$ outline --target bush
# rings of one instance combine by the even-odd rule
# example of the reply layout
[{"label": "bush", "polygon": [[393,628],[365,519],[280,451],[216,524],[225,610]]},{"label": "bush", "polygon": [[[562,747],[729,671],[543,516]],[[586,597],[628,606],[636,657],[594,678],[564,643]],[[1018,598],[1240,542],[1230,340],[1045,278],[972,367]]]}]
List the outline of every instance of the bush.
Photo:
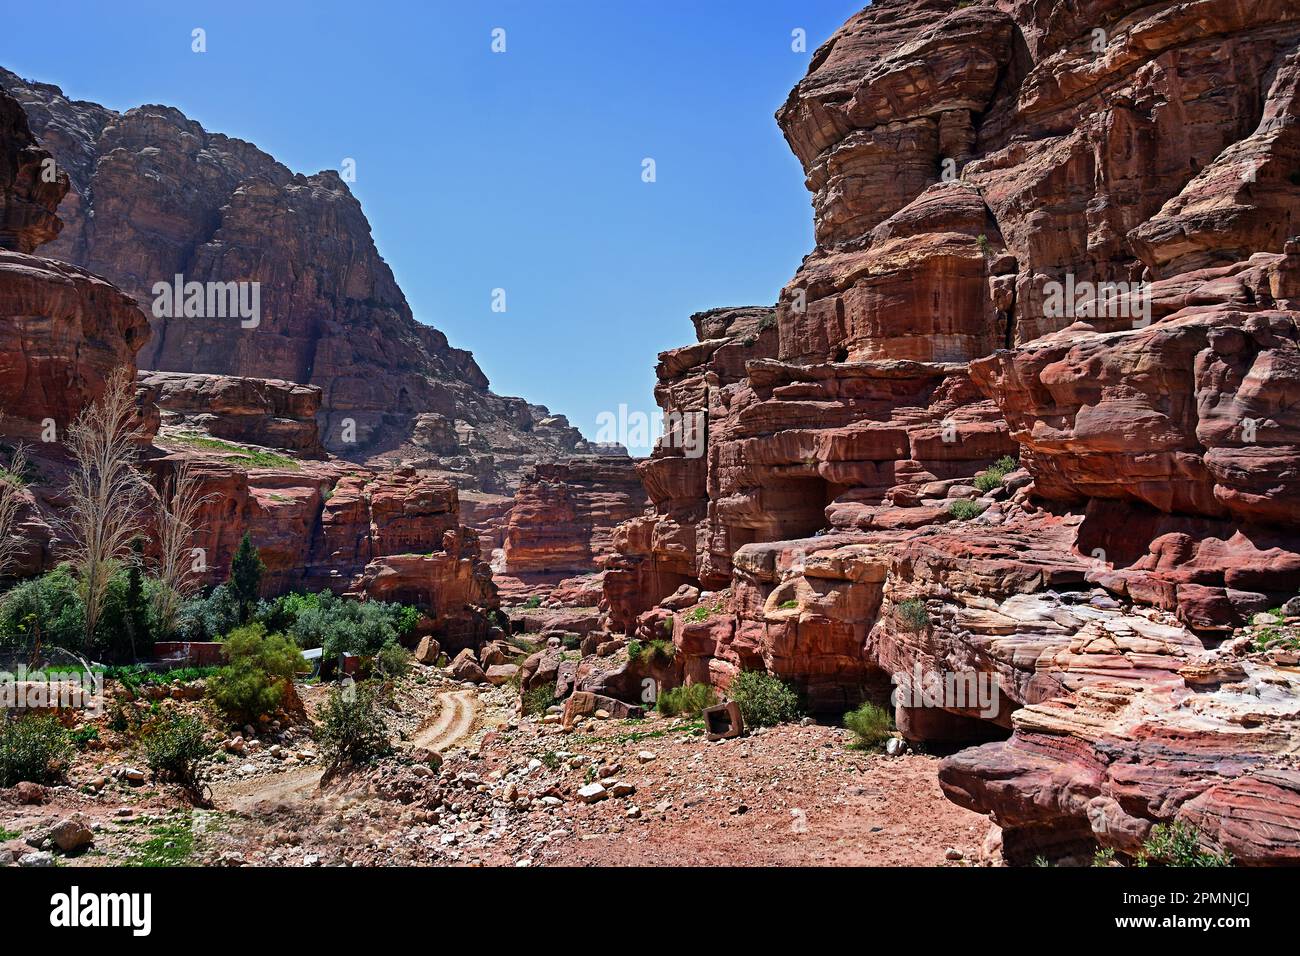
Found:
[{"label": "bush", "polygon": [[717,698],[713,687],[705,682],[677,687],[664,691],[659,695],[656,705],[657,710],[666,716],[697,716],[706,708],[717,704]]},{"label": "bush", "polygon": [[951,502],[948,510],[951,517],[957,520],[968,520],[979,516],[986,508],[978,502],[965,499],[956,499]]},{"label": "bush", "polygon": [[1136,865],[1140,867],[1155,866],[1178,867],[1227,867],[1233,865],[1233,859],[1230,853],[1217,854],[1202,848],[1199,842],[1199,835],[1195,828],[1181,822],[1169,824],[1158,824],[1153,827],[1136,860]]},{"label": "bush", "polygon": [[370,682],[364,682],[333,689],[320,713],[316,737],[327,765],[331,770],[346,765],[359,765],[390,753],[392,749],[384,719],[379,707],[378,691]]},{"label": "bush", "polygon": [[857,709],[844,714],[844,725],[855,734],[856,740],[854,746],[859,749],[868,750],[878,750],[892,735],[892,718],[888,710],[866,701]]},{"label": "bush", "polygon": [[377,655],[387,644],[396,644],[415,627],[419,614],[417,609],[399,604],[379,601],[359,601],[340,597],[327,590],[314,595],[288,596],[277,600],[268,615],[268,621],[291,619],[284,630],[303,648],[321,647],[324,658],[330,660],[345,652],[366,656]]},{"label": "bush", "polygon": [[189,641],[216,641],[235,628],[239,622],[239,607],[234,595],[228,585],[222,584],[213,589],[208,595],[192,598],[181,606],[178,616],[177,629],[181,639]]},{"label": "bush", "polygon": [[27,715],[12,719],[4,719],[0,726],[0,786],[8,787],[24,781],[39,783],[51,783],[61,779],[72,757],[73,745],[69,734],[55,717],[47,715]]},{"label": "bush", "polygon": [[376,656],[374,668],[377,674],[388,679],[399,679],[409,673],[411,666],[411,655],[402,647],[395,643],[389,643],[384,645]]},{"label": "bush", "polygon": [[975,478],[974,485],[980,492],[987,492],[997,487],[1001,486],[1006,475],[1018,467],[1018,462],[1010,456],[1002,456],[991,466]]},{"label": "bush", "polygon": [[521,695],[522,711],[523,716],[533,716],[545,713],[547,709],[555,703],[552,686],[541,686],[525,692]]},{"label": "bush", "polygon": [[904,629],[911,632],[919,632],[929,625],[929,614],[924,601],[917,599],[908,599],[895,606],[894,612]]},{"label": "bush", "polygon": [[535,595],[530,597],[524,602],[523,607],[526,609],[535,609],[541,606],[542,600],[540,596]]},{"label": "bush", "polygon": [[156,780],[168,780],[179,784],[188,789],[196,789],[201,783],[200,763],[215,754],[215,748],[206,738],[206,728],[198,718],[187,714],[173,714],[146,732],[142,740],[146,760]]},{"label": "bush", "polygon": [[238,720],[250,722],[275,712],[283,699],[286,687],[291,681],[302,659],[299,648],[280,634],[267,634],[262,624],[252,624],[232,631],[225,642],[224,650],[228,663],[219,669],[207,681],[207,695],[225,712]]},{"label": "bush", "polygon": [[795,720],[802,716],[797,694],[786,683],[775,677],[759,671],[745,671],[737,675],[728,688],[728,697],[739,705],[745,725],[753,727],[774,725]]},{"label": "bush", "polygon": [[82,648],[84,632],[84,606],[78,593],[76,576],[71,565],[64,563],[46,574],[19,583],[7,592],[0,604],[0,643],[13,647],[29,647],[39,641],[43,645]]}]

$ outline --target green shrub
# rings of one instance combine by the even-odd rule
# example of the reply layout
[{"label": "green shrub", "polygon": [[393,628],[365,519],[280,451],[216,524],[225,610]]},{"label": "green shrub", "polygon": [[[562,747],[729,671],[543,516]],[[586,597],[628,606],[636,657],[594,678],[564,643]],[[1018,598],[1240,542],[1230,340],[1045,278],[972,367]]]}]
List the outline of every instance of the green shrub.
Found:
[{"label": "green shrub", "polygon": [[233,591],[227,584],[217,585],[208,595],[195,597],[183,603],[178,613],[177,628],[180,639],[188,641],[216,641],[239,625],[239,607]]},{"label": "green shrub", "polygon": [[250,722],[275,712],[282,702],[286,687],[292,680],[302,658],[299,650],[291,641],[279,634],[267,634],[262,624],[251,624],[232,631],[225,641],[224,650],[228,663],[216,671],[207,682],[207,695],[225,712],[238,720]]},{"label": "green shrub", "polygon": [[712,615],[720,611],[720,607],[700,604],[693,608],[685,614],[685,619],[690,622],[699,622],[705,620]]},{"label": "green shrub", "polygon": [[20,782],[51,783],[61,779],[72,757],[73,745],[69,734],[55,717],[47,715],[25,715],[14,719],[0,718],[0,786],[13,786]]},{"label": "green shrub", "polygon": [[904,630],[911,632],[918,632],[928,627],[930,621],[929,614],[924,601],[920,599],[909,599],[895,605],[894,612]]},{"label": "green shrub", "polygon": [[156,780],[175,782],[188,789],[196,789],[202,782],[200,763],[214,754],[216,749],[207,739],[206,728],[200,719],[188,714],[176,713],[155,725],[141,737],[146,760]]},{"label": "green shrub", "polygon": [[92,724],[82,724],[72,730],[69,739],[77,750],[84,751],[92,743],[99,740],[99,728]]},{"label": "green shrub", "polygon": [[797,720],[801,715],[798,697],[794,690],[778,678],[759,671],[745,671],[737,675],[728,688],[728,697],[739,705],[745,725],[753,727],[774,725]]},{"label": "green shrub", "polygon": [[965,499],[955,499],[950,503],[948,511],[950,516],[957,520],[968,520],[979,516],[986,508],[978,502]]},{"label": "green shrub", "polygon": [[844,724],[856,737],[854,745],[857,749],[870,750],[879,750],[892,735],[892,717],[888,710],[866,701],[857,709],[844,714]]},{"label": "green shrub", "polygon": [[379,601],[361,601],[340,597],[328,591],[317,594],[278,599],[268,616],[267,627],[272,621],[290,619],[284,631],[303,648],[321,647],[325,659],[335,659],[340,653],[347,652],[364,656],[377,655],[387,644],[395,644],[414,629],[419,616],[418,609],[399,604]]},{"label": "green shrub", "polygon": [[83,644],[85,626],[83,604],[78,592],[78,583],[72,565],[64,563],[44,575],[21,582],[8,591],[0,603],[0,643],[12,647],[30,647],[38,642],[43,645],[80,648]]},{"label": "green shrub", "polygon": [[626,647],[627,655],[629,661],[634,661],[640,658],[644,650],[644,646],[642,642],[636,639],[632,639],[627,642]]},{"label": "green shrub", "polygon": [[980,492],[987,492],[997,487],[1001,486],[1006,475],[1018,467],[1018,462],[1009,455],[1000,458],[990,467],[975,477],[974,485]]},{"label": "green shrub", "polygon": [[541,606],[542,600],[540,596],[535,595],[530,597],[524,602],[523,607],[526,609],[535,609]]},{"label": "green shrub", "polygon": [[1153,827],[1136,860],[1136,866],[1197,867],[1226,867],[1234,865],[1231,853],[1217,854],[1202,848],[1199,842],[1199,833],[1191,826],[1178,821],[1171,824],[1158,824]]},{"label": "green shrub", "polygon": [[791,599],[783,602],[779,605],[779,609],[784,610],[799,608],[799,601],[796,599]]},{"label": "green shrub", "polygon": [[540,686],[524,692],[521,696],[522,712],[523,716],[535,716],[545,713],[547,709],[555,703],[555,699],[552,686]]},{"label": "green shrub", "polygon": [[359,765],[390,753],[392,749],[384,719],[379,707],[379,693],[369,681],[333,689],[320,713],[316,737],[327,766],[332,769],[347,765]]},{"label": "green shrub", "polygon": [[697,716],[706,708],[717,704],[717,698],[713,687],[706,683],[696,683],[666,690],[659,694],[656,704],[657,710],[666,716]]},{"label": "green shrub", "polygon": [[399,679],[407,675],[411,668],[411,656],[408,651],[394,642],[383,645],[375,658],[374,669],[378,675],[388,679]]}]

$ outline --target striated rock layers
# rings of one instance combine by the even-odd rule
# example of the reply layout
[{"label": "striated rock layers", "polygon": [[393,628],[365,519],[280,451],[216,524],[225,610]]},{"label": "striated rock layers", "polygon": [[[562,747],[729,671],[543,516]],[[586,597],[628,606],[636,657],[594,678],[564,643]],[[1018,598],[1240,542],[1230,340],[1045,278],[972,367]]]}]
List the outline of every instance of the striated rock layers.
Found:
[{"label": "striated rock layers", "polygon": [[667,412],[704,422],[703,454],[689,454],[672,431],[641,469],[654,511],[616,528],[602,599],[612,627],[645,638],[672,631],[680,679],[725,685],[740,669],[761,668],[794,682],[812,708],[835,713],[891,692],[898,728],[909,740],[981,745],[947,759],[940,779],[950,798],[993,817],[1008,860],[1085,858],[1099,845],[1133,855],[1156,822],[1184,820],[1244,864],[1300,860],[1295,656],[1270,623],[1263,636],[1242,628],[1300,591],[1300,517],[1295,508],[1300,347],[1300,159],[1300,7],[1289,0],[1046,4],[1030,0],[876,0],[826,41],[776,117],[812,190],[817,244],[771,309],[718,310],[694,316],[697,343],[659,356],[657,400]]},{"label": "striated rock layers", "polygon": [[[364,212],[342,179],[331,170],[308,176],[293,173],[250,143],[207,131],[173,108],[148,104],[119,114],[95,104],[67,99],[55,86],[29,82],[0,69],[0,85],[22,104],[38,141],[56,158],[61,182],[72,184],[61,204],[20,151],[1,162],[16,169],[21,186],[4,208],[1,228],[52,240],[55,205],[66,226],[43,254],[89,269],[130,294],[149,316],[155,334],[138,357],[141,368],[280,380],[320,387],[319,435],[326,449],[354,460],[399,456],[448,473],[459,485],[493,491],[512,489],[532,462],[592,450],[565,418],[521,399],[496,396],[470,353],[450,347],[442,332],[416,321],[390,270],[375,248]],[[172,284],[178,275],[187,283],[257,283],[259,312],[255,325],[238,318],[153,318],[154,283]]]}]

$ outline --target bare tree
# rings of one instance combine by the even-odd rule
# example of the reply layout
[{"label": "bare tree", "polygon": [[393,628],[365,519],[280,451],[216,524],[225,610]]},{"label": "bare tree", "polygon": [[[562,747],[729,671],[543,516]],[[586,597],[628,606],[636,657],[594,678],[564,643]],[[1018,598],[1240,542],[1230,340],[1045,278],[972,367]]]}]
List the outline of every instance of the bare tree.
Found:
[{"label": "bare tree", "polygon": [[134,381],[128,369],[120,369],[111,376],[102,399],[86,407],[68,429],[66,444],[74,462],[68,488],[70,501],[60,522],[70,538],[69,556],[78,571],[85,611],[85,645],[92,645],[107,589],[119,562],[129,554],[131,540],[138,535],[141,511],[147,493],[145,484],[134,466],[139,430],[137,425]]},{"label": "bare tree", "polygon": [[14,533],[22,503],[23,478],[27,467],[26,448],[20,441],[14,451],[9,465],[0,476],[0,578],[5,577],[11,568],[23,543],[21,538]]},{"label": "bare tree", "polygon": [[158,577],[161,586],[155,591],[154,605],[161,634],[170,634],[174,629],[180,603],[198,589],[200,580],[191,549],[200,509],[212,496],[200,494],[201,483],[187,460],[181,460],[164,481],[158,500],[158,544],[159,548]]}]

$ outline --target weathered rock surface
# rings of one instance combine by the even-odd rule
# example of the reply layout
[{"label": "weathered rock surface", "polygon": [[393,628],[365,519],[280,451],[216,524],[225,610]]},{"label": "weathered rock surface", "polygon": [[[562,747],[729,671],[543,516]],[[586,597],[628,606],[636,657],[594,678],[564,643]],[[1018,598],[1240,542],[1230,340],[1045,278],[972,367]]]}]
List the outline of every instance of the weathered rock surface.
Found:
[{"label": "weathered rock surface", "polygon": [[182,373],[144,372],[137,377],[146,398],[161,408],[163,424],[200,429],[216,438],[255,445],[292,450],[309,456],[323,457],[324,452],[319,440],[316,417],[321,399],[320,388],[278,380]]},{"label": "weathered rock surface", "polygon": [[[500,559],[495,568],[503,595],[521,597],[542,588],[554,599],[563,580],[596,573],[614,551],[613,530],[620,523],[643,513],[650,504],[633,458],[609,456],[577,458],[558,463],[541,463],[525,475],[505,518]],[[582,600],[582,588],[565,587],[567,600]]]},{"label": "weathered rock surface", "polygon": [[[812,190],[817,244],[771,310],[721,310],[695,322],[699,343],[660,355],[658,401],[666,411],[707,413],[706,453],[690,457],[666,441],[641,468],[655,511],[617,528],[604,586],[611,627],[641,637],[670,627],[684,679],[726,684],[740,669],[761,668],[793,681],[815,708],[835,712],[894,691],[896,721],[909,740],[988,744],[953,756],[943,771],[948,795],[1001,824],[1008,858],[1087,856],[1098,844],[1133,854],[1155,821],[1188,820],[1244,863],[1293,861],[1299,845],[1294,690],[1274,655],[1263,658],[1223,637],[1300,590],[1293,407],[1300,390],[1300,239],[1299,141],[1300,7],[1282,0],[1256,4],[1102,1],[1067,8],[1023,0],[876,0],[824,44],[777,117]],[[929,686],[968,677],[973,699],[925,698]],[[1018,446],[1020,467],[1000,476],[976,476]],[[656,606],[682,587],[701,590],[696,607]]]}]

